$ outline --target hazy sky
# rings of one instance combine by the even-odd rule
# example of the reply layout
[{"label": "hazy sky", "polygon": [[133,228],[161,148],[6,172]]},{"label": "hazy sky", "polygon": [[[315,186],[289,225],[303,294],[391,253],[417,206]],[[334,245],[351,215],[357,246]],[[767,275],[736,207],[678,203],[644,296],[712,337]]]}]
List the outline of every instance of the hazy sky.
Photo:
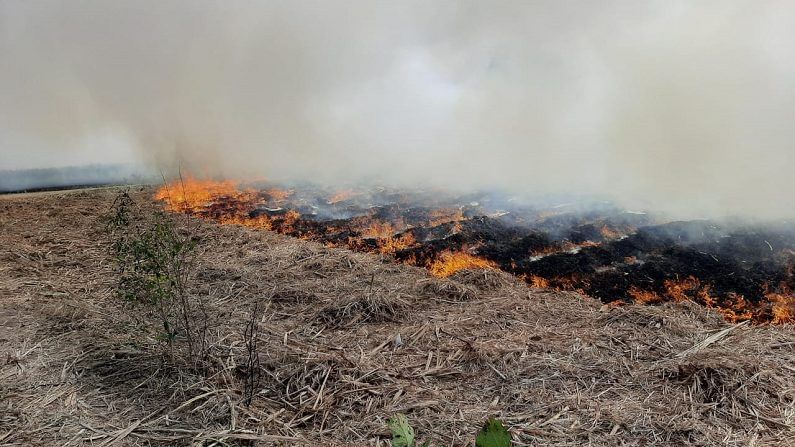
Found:
[{"label": "hazy sky", "polygon": [[795,1],[775,1],[365,1],[26,1],[0,0],[0,169],[126,162],[169,168],[179,163],[197,173],[235,177],[293,178],[325,181],[366,180],[466,187],[497,186],[523,191],[604,193],[694,215],[733,213],[794,216],[795,207]]}]

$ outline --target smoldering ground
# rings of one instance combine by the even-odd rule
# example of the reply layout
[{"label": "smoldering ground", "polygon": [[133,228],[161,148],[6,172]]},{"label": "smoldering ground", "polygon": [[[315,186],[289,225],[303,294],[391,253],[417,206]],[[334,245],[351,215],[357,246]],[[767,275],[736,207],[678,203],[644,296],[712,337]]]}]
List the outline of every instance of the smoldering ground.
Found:
[{"label": "smoldering ground", "polygon": [[782,1],[736,1],[486,2],[388,2],[358,1],[244,2],[130,1],[0,2],[0,96],[0,169],[36,168],[91,163],[139,163],[166,170],[178,164],[198,174],[242,178],[301,179],[333,183],[352,180],[458,188],[499,187],[521,192],[601,193],[651,208],[695,216],[731,214],[777,217],[792,215],[795,119],[794,4]]}]

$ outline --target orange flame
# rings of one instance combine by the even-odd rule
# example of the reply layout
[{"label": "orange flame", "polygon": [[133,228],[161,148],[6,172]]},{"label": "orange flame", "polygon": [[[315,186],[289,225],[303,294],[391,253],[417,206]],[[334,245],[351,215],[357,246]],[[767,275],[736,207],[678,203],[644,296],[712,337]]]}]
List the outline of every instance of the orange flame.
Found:
[{"label": "orange flame", "polygon": [[730,292],[723,304],[718,310],[729,322],[736,322],[754,319],[754,311],[750,307],[744,296]]},{"label": "orange flame", "polygon": [[657,294],[653,292],[645,290],[633,286],[628,290],[628,294],[632,297],[635,302],[645,304],[653,304],[662,302],[664,298]]},{"label": "orange flame", "polygon": [[696,278],[691,276],[683,280],[665,280],[664,282],[665,294],[674,301],[679,302],[690,300],[696,296],[696,291],[700,290],[700,282]]},{"label": "orange flame", "polygon": [[773,317],[771,321],[772,324],[783,324],[787,323],[791,324],[795,324],[795,295],[791,294],[775,293],[768,293],[765,297],[772,305],[771,311]]},{"label": "orange flame", "polygon": [[432,275],[439,277],[447,277],[461,270],[468,269],[496,269],[497,265],[493,262],[464,252],[456,252],[444,251],[439,256],[429,267]]},{"label": "orange flame", "polygon": [[531,287],[538,288],[547,288],[551,285],[548,280],[542,277],[534,275],[529,276],[524,279],[529,283]]},{"label": "orange flame", "polygon": [[189,175],[181,179],[176,180],[159,188],[155,195],[155,199],[165,201],[167,210],[172,211],[191,213],[201,212],[218,200],[224,198],[239,201],[252,202],[255,198],[255,192],[250,190],[244,191],[239,190],[236,182],[231,181],[199,180]]},{"label": "orange flame", "polygon": [[379,251],[384,254],[393,254],[398,251],[406,249],[416,245],[416,240],[411,233],[405,233],[399,236],[392,237],[379,241]]},{"label": "orange flame", "polygon": [[391,223],[387,222],[379,221],[375,221],[361,232],[362,237],[366,238],[379,239],[390,239],[396,233],[395,229]]},{"label": "orange flame", "polygon": [[[154,195],[156,199],[164,201],[166,210],[215,218],[219,223],[240,225],[253,228],[269,230],[273,228],[272,219],[266,215],[250,216],[249,213],[254,210],[257,199],[257,193],[252,190],[241,190],[236,182],[230,181],[201,180],[188,175],[181,179],[178,179],[159,188]],[[266,192],[272,197],[285,197],[293,192],[273,188]],[[294,222],[300,214],[293,211],[287,213],[285,219]],[[217,205],[221,207],[213,212],[212,208]]]},{"label": "orange flame", "polygon": [[273,224],[271,219],[266,215],[261,215],[254,217],[245,217],[234,215],[230,216],[223,216],[218,219],[219,223],[224,224],[240,225],[246,227],[264,230],[269,230],[273,229]]}]

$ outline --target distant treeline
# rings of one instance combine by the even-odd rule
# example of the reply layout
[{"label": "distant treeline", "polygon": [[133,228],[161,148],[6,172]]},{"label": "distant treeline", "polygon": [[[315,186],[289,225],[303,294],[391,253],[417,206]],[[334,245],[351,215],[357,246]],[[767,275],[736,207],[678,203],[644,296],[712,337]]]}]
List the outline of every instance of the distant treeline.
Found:
[{"label": "distant treeline", "polygon": [[17,192],[85,186],[148,183],[157,181],[158,177],[140,167],[120,164],[107,165],[103,164],[92,164],[92,165],[34,169],[10,170],[0,170],[0,193]]}]

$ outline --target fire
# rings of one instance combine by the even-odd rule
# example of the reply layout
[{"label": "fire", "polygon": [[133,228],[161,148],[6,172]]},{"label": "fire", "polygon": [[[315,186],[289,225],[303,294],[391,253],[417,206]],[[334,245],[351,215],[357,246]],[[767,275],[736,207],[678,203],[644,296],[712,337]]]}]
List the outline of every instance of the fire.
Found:
[{"label": "fire", "polygon": [[555,276],[551,278],[545,278],[532,275],[524,278],[533,286],[537,284],[541,287],[551,288],[559,290],[574,291],[587,296],[586,288],[588,287],[588,281],[580,275],[576,274],[571,274],[569,275],[565,275]]},{"label": "fire", "polygon": [[771,321],[772,324],[784,324],[786,323],[795,324],[795,295],[791,294],[775,293],[770,293],[764,296],[772,304],[771,311],[773,317]]},{"label": "fire", "polygon": [[391,239],[396,232],[395,228],[388,222],[379,221],[375,221],[369,226],[364,229],[361,233],[362,237],[366,238],[379,239]]},{"label": "fire", "polygon": [[393,254],[398,251],[406,249],[416,245],[416,240],[411,233],[406,233],[401,235],[384,239],[379,241],[379,251],[384,254]]},{"label": "fire", "polygon": [[765,318],[765,306],[751,303],[742,295],[735,293],[730,293],[719,303],[717,298],[712,295],[710,287],[701,283],[697,278],[691,276],[683,280],[668,280],[664,282],[665,296],[677,302],[692,300],[700,303],[708,307],[717,309],[728,321],[734,322],[747,320],[762,321],[769,321],[773,324],[795,323],[795,294],[771,292],[764,295],[764,300],[770,304],[769,308],[770,316]]},{"label": "fire", "polygon": [[273,220],[266,215],[261,215],[254,217],[245,217],[234,215],[231,216],[223,216],[218,219],[219,223],[224,224],[229,224],[238,225],[263,230],[273,230]]},{"label": "fire", "polygon": [[664,282],[665,294],[671,299],[677,302],[687,301],[693,299],[700,288],[700,282],[695,278],[691,276],[683,280],[665,280]]},{"label": "fire", "polygon": [[765,286],[766,290],[765,297],[766,301],[771,304],[772,324],[795,324],[795,295],[789,287],[783,282],[779,287],[779,292],[768,292],[769,285]]},{"label": "fire", "polygon": [[191,213],[198,213],[221,198],[227,198],[239,201],[249,201],[253,200],[255,193],[251,191],[243,191],[239,190],[236,182],[230,181],[200,180],[188,175],[180,180],[176,180],[159,188],[155,195],[156,199],[165,201],[167,210],[171,211]]},{"label": "fire", "polygon": [[[361,237],[369,239],[375,239],[380,253],[387,254],[393,254],[398,251],[414,246],[417,241],[411,233],[405,233],[398,236],[399,228],[405,228],[405,224],[400,219],[394,223],[378,220],[374,220],[361,231]],[[353,240],[352,245],[356,246],[358,241]]]},{"label": "fire", "polygon": [[753,320],[755,315],[753,311],[750,307],[744,296],[730,292],[729,295],[723,304],[718,310],[729,322],[736,322],[748,320]]},{"label": "fire", "polygon": [[[392,195],[388,206],[360,207],[354,204],[343,209],[335,207],[330,215],[317,212],[303,216],[297,209],[306,207],[323,208],[322,202],[307,201],[303,194],[296,200],[290,199],[296,191],[269,186],[258,190],[250,189],[234,181],[202,180],[189,176],[158,188],[155,198],[164,202],[166,210],[212,219],[220,223],[274,231],[303,239],[320,241],[326,245],[392,255],[400,262],[426,268],[436,277],[447,277],[463,269],[504,269],[521,276],[530,287],[575,291],[588,295],[601,286],[590,281],[589,273],[546,274],[539,276],[531,273],[511,258],[501,262],[511,262],[510,267],[475,255],[461,245],[471,248],[477,243],[467,232],[460,238],[449,238],[468,226],[463,207],[448,206],[430,210],[425,207],[413,207],[409,195],[394,202]],[[777,285],[764,286],[760,295],[745,295],[716,287],[708,277],[689,276],[652,283],[629,282],[623,295],[614,298],[646,304],[692,301],[719,312],[729,321],[751,320],[758,323],[795,324],[795,297],[790,286],[795,270],[795,251],[786,248],[780,256],[789,257],[786,279]],[[531,262],[552,254],[576,255],[587,247],[599,246],[604,243],[587,240],[576,242],[562,238],[525,254]],[[631,228],[600,221],[598,228],[604,240],[622,239]],[[334,192],[327,201],[330,205],[363,194],[350,189]],[[623,266],[638,265],[652,261],[632,255],[620,259]],[[425,245],[430,241],[439,245]]]},{"label": "fire", "polygon": [[[155,192],[155,198],[164,201],[166,210],[214,218],[220,223],[240,225],[252,228],[269,230],[273,228],[273,220],[267,215],[251,216],[250,211],[254,211],[257,200],[257,193],[252,190],[240,189],[237,183],[229,180],[222,181],[208,180],[201,180],[188,175],[181,179],[176,180],[161,187]],[[289,196],[293,192],[273,188],[266,191],[272,200]],[[301,215],[294,211],[286,213],[284,220],[291,224]]]},{"label": "fire", "polygon": [[458,252],[443,251],[439,256],[429,267],[432,275],[439,277],[448,277],[461,270],[468,269],[496,269],[497,267],[494,262],[475,256],[462,251]]},{"label": "fire", "polygon": [[628,294],[632,297],[635,302],[645,304],[654,304],[662,302],[664,298],[657,294],[653,292],[645,290],[633,286],[628,290]]},{"label": "fire", "polygon": [[711,294],[711,290],[709,285],[705,285],[699,289],[696,295],[698,299],[696,300],[702,302],[705,306],[713,308],[717,306],[718,300]]},{"label": "fire", "polygon": [[687,301],[689,300],[701,303],[707,307],[718,307],[718,299],[712,293],[709,284],[702,284],[700,279],[690,276],[683,280],[664,280],[665,296],[677,302]]},{"label": "fire", "polygon": [[291,226],[295,224],[301,216],[301,214],[297,211],[293,210],[289,210],[284,214],[283,221],[285,225],[287,225]]},{"label": "fire", "polygon": [[538,288],[547,288],[551,285],[548,280],[542,277],[534,275],[531,275],[527,277],[526,276],[525,281],[529,283],[531,287]]}]

